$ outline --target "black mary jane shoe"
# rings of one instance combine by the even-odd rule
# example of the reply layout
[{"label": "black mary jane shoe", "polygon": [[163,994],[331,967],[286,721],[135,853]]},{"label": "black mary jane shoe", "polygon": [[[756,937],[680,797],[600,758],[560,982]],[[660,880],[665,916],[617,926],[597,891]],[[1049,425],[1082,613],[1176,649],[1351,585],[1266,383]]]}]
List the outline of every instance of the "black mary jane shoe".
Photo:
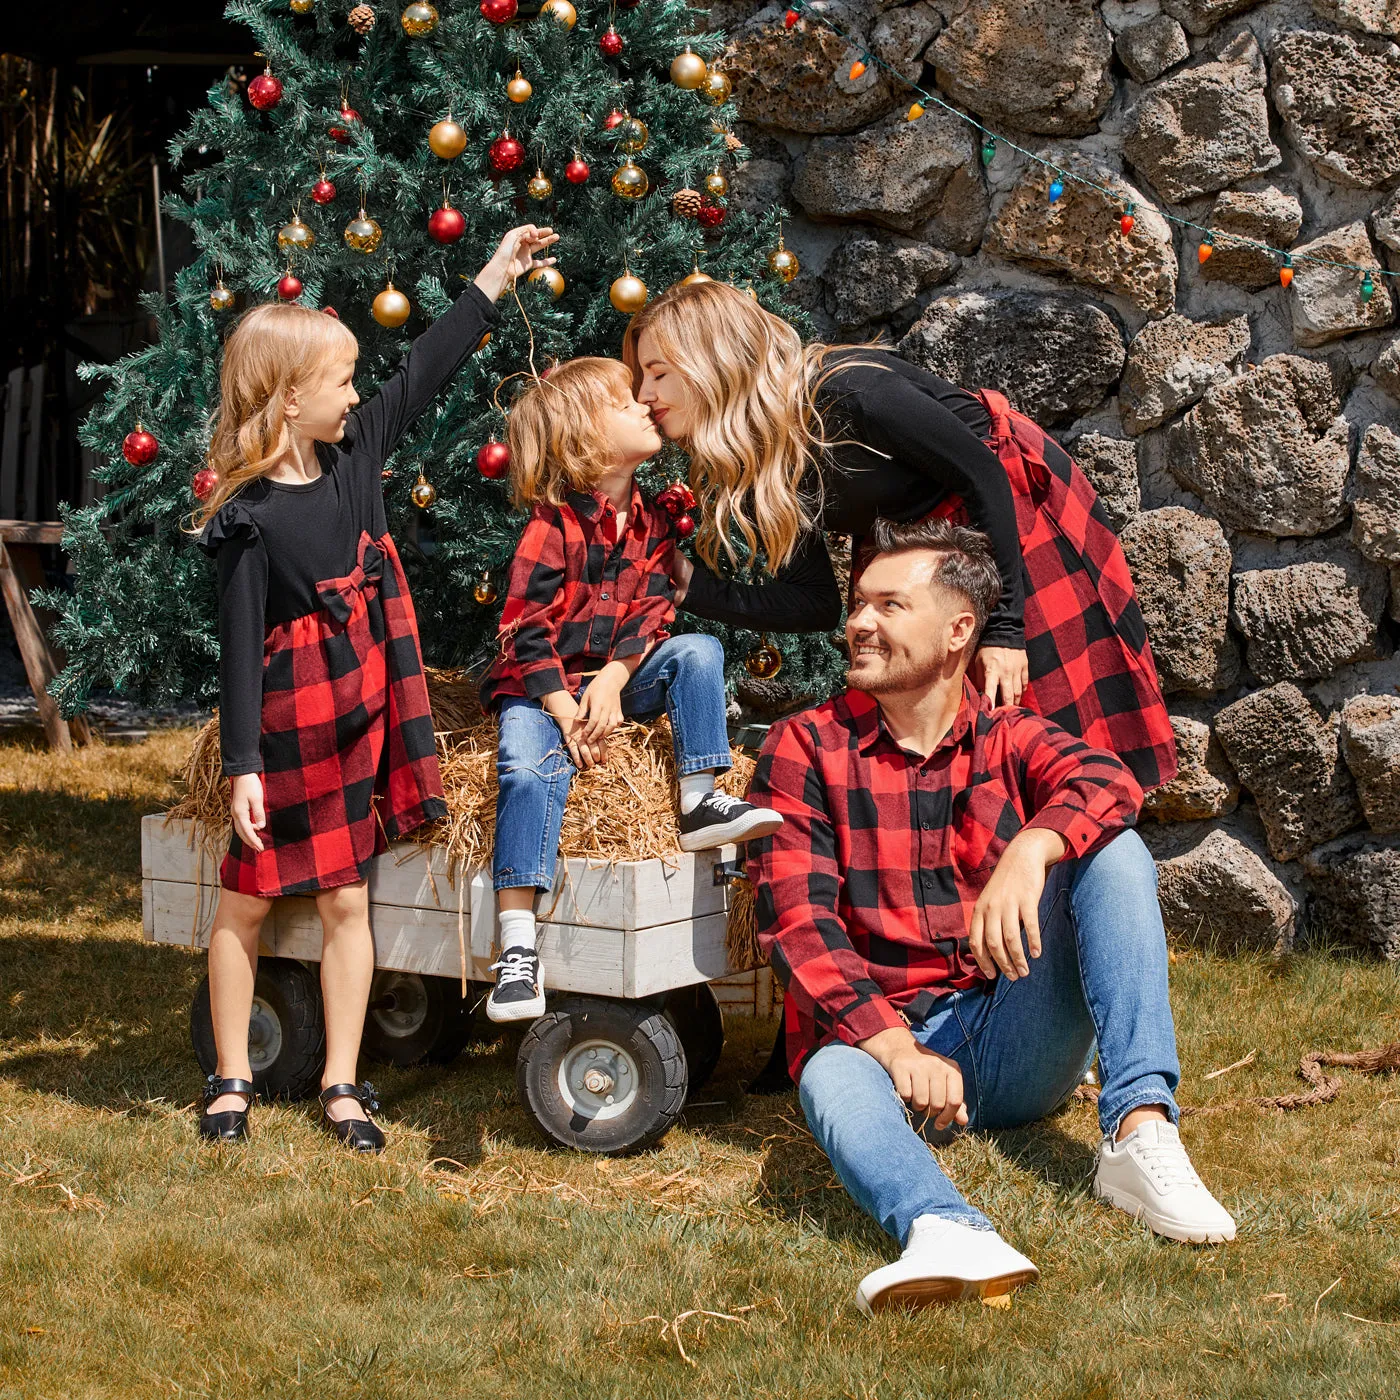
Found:
[{"label": "black mary jane shoe", "polygon": [[[200,1138],[212,1142],[235,1142],[248,1140],[248,1114],[255,1097],[254,1085],[248,1080],[240,1078],[222,1078],[210,1073],[203,1092],[205,1110],[200,1117],[198,1128]],[[208,1113],[208,1105],[222,1095],[227,1093],[245,1094],[248,1101],[242,1109]]]},{"label": "black mary jane shoe", "polygon": [[[384,1149],[386,1140],[383,1133],[368,1115],[378,1111],[380,1107],[373,1084],[365,1080],[359,1087],[349,1083],[334,1084],[320,1092],[319,1099],[322,1109],[321,1121],[323,1126],[333,1137],[360,1153],[378,1153]],[[354,1098],[365,1111],[366,1117],[362,1119],[334,1120],[325,1112],[331,1100],[343,1096]]]}]

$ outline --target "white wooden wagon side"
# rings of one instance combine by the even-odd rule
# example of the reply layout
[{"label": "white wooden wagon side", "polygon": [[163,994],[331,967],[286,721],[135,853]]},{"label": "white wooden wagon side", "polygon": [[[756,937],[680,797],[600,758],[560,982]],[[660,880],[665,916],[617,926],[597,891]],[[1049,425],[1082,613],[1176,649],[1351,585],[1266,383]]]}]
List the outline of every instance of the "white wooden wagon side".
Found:
[{"label": "white wooden wagon side", "polygon": [[[726,955],[726,930],[736,848],[610,865],[563,860],[555,889],[539,896],[540,952],[550,998],[547,1012],[528,1028],[517,1058],[517,1086],[523,1103],[547,1138],[561,1145],[609,1153],[633,1150],[658,1140],[677,1118],[688,1094],[712,1074],[723,1046],[723,1021],[710,981],[734,976]],[[451,1060],[470,1038],[473,1007],[492,978],[496,909],[488,871],[474,869],[452,880],[440,848],[400,842],[373,862],[369,882],[376,974],[365,1031],[365,1053],[396,1064]],[[315,1090],[324,1052],[319,986],[320,924],[312,898],[276,899],[263,929],[249,1047],[259,1092],[297,1097]],[[217,859],[203,849],[191,822],[153,814],[142,821],[143,923],[148,941],[207,948],[219,892]],[[191,1030],[196,1054],[206,1074],[216,1069],[206,978],[192,1006]]]}]

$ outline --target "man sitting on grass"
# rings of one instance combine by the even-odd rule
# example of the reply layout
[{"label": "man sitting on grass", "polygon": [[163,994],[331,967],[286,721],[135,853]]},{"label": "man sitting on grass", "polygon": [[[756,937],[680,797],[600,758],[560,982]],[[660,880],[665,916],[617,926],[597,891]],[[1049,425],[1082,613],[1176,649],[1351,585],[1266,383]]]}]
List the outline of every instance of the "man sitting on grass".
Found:
[{"label": "man sitting on grass", "polygon": [[753,779],[750,799],[783,814],[783,828],[749,847],[760,938],[788,997],[788,1058],[808,1123],[853,1199],[904,1247],[902,1258],[867,1275],[856,1292],[863,1311],[1004,1293],[1039,1276],[1035,1264],[1005,1242],[944,1176],[921,1134],[946,1135],[956,1124],[991,1129],[1025,1125],[1062,1106],[1082,1079],[1097,1046],[1102,1084],[1095,1193],[1169,1238],[1200,1243],[1233,1239],[1235,1222],[1199,1180],[1179,1140],[1173,1091],[1179,1078],[1155,867],[1133,826],[1143,795],[1123,763],[1026,709],[992,709],[964,678],[980,629],[1002,586],[987,537],[937,520],[900,525],[880,520],[872,530],[870,559],[856,586],[846,632],[851,656],[846,694],[773,726]]}]

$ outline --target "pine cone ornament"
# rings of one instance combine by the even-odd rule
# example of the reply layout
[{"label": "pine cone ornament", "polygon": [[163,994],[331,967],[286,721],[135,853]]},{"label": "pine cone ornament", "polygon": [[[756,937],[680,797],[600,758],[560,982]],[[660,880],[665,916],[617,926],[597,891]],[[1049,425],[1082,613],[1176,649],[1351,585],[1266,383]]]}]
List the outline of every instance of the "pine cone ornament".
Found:
[{"label": "pine cone ornament", "polygon": [[703,197],[699,192],[689,188],[683,188],[675,193],[672,200],[673,211],[679,217],[692,219],[697,216],[703,204]]},{"label": "pine cone ornament", "polygon": [[358,4],[349,13],[347,19],[350,27],[362,36],[368,33],[375,25],[376,17],[372,8],[367,4]]}]

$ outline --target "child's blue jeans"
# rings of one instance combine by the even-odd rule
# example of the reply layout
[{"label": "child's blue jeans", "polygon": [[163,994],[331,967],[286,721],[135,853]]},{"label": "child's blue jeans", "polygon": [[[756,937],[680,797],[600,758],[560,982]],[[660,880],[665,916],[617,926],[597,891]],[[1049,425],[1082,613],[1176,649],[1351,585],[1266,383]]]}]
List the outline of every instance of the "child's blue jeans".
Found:
[{"label": "child's blue jeans", "polygon": [[[509,697],[500,709],[497,770],[499,783],[493,861],[494,889],[529,887],[548,889],[553,883],[565,803],[575,768],[558,726],[536,699]],[[703,634],[686,634],[662,641],[640,665],[621,694],[622,710],[630,718],[647,719],[666,711],[671,722],[678,773],[685,775],[708,770],[727,770],[731,765],[726,725],[723,648],[716,638]]]}]

